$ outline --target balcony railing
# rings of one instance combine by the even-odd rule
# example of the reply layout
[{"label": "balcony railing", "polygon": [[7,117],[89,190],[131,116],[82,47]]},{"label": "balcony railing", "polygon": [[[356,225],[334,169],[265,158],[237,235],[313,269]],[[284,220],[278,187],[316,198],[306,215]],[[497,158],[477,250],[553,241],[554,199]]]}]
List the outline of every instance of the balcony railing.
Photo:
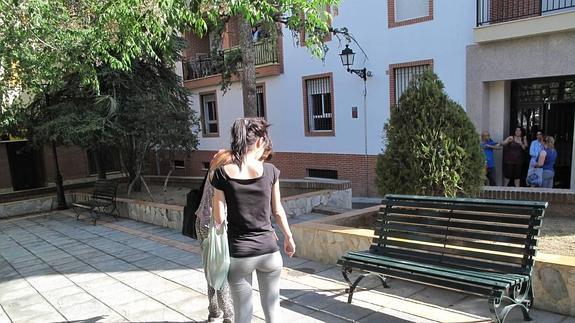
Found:
[{"label": "balcony railing", "polygon": [[[193,80],[219,74],[221,73],[221,62],[223,62],[225,57],[235,51],[239,50],[239,45],[231,48],[218,52],[219,57],[209,57],[194,59],[190,59],[184,62],[183,68],[184,70],[184,80]],[[267,39],[254,44],[255,56],[255,63],[256,67],[262,65],[278,63],[278,52],[276,40]],[[241,65],[237,67],[241,69]]]},{"label": "balcony railing", "polygon": [[481,26],[531,17],[540,16],[551,12],[575,10],[575,0],[477,0],[477,26]]}]

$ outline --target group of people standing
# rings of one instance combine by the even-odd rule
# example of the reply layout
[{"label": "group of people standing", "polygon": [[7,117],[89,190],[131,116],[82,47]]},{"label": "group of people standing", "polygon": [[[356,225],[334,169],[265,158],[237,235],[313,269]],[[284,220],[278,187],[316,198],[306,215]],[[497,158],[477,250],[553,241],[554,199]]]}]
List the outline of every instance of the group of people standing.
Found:
[{"label": "group of people standing", "polygon": [[537,131],[534,140],[529,144],[522,128],[517,127],[512,134],[500,142],[496,142],[490,138],[489,132],[485,131],[481,134],[481,146],[484,152],[486,163],[486,181],[491,187],[496,185],[495,171],[494,150],[503,149],[503,173],[506,180],[505,185],[519,187],[521,186],[521,179],[528,175],[524,170],[525,158],[529,158],[528,168],[542,168],[542,176],[541,187],[549,188],[553,188],[554,178],[555,173],[554,168],[557,157],[557,152],[555,149],[555,139],[551,136],[545,136],[542,131]]}]

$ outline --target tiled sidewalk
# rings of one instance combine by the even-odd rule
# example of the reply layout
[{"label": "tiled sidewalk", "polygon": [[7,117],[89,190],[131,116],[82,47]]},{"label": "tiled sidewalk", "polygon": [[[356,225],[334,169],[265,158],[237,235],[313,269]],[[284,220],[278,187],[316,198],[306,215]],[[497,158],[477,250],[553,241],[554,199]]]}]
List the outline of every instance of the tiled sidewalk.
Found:
[{"label": "tiled sidewalk", "polygon": [[[124,219],[117,222],[99,221],[97,227],[86,221],[75,221],[71,212],[51,212],[47,217],[39,216],[0,221],[0,322],[59,322],[63,321],[112,322],[205,321],[207,317],[206,285],[202,271],[198,243],[172,230]],[[281,284],[282,306],[282,320],[288,322],[486,322],[488,315],[486,300],[451,292],[395,280],[390,281],[391,288],[356,292],[353,304],[348,304],[339,268],[297,258],[284,258],[285,266]],[[536,310],[531,312],[536,322],[575,323],[575,319]],[[264,322],[258,293],[254,292],[254,322]],[[512,312],[509,322],[522,322],[519,310]],[[375,286],[377,282],[371,279],[366,285]]]}]

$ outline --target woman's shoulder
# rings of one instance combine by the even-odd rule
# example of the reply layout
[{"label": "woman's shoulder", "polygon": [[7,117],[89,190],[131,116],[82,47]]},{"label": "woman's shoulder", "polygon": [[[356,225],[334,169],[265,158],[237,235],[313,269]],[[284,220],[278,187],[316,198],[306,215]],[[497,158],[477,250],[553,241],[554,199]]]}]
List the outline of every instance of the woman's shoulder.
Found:
[{"label": "woman's shoulder", "polygon": [[270,163],[264,162],[264,171],[267,177],[271,179],[272,184],[275,184],[277,181],[279,177],[280,173],[279,169],[275,167],[276,166]]},{"label": "woman's shoulder", "polygon": [[266,162],[263,163],[264,167],[264,168],[274,170],[278,170],[276,166],[274,164]]},{"label": "woman's shoulder", "polygon": [[217,189],[222,190],[224,184],[227,180],[227,174],[224,169],[223,166],[221,166],[212,171],[214,172],[213,173],[211,177],[210,183],[213,187]]}]

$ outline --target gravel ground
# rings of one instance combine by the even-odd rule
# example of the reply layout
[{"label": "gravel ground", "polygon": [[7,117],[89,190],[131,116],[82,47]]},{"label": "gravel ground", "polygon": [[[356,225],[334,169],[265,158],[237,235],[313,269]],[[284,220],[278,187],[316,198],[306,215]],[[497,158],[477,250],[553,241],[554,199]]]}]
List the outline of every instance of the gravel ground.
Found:
[{"label": "gravel ground", "polygon": [[550,216],[544,218],[540,237],[539,248],[540,252],[544,253],[568,256],[575,256],[575,217],[561,216]]}]

